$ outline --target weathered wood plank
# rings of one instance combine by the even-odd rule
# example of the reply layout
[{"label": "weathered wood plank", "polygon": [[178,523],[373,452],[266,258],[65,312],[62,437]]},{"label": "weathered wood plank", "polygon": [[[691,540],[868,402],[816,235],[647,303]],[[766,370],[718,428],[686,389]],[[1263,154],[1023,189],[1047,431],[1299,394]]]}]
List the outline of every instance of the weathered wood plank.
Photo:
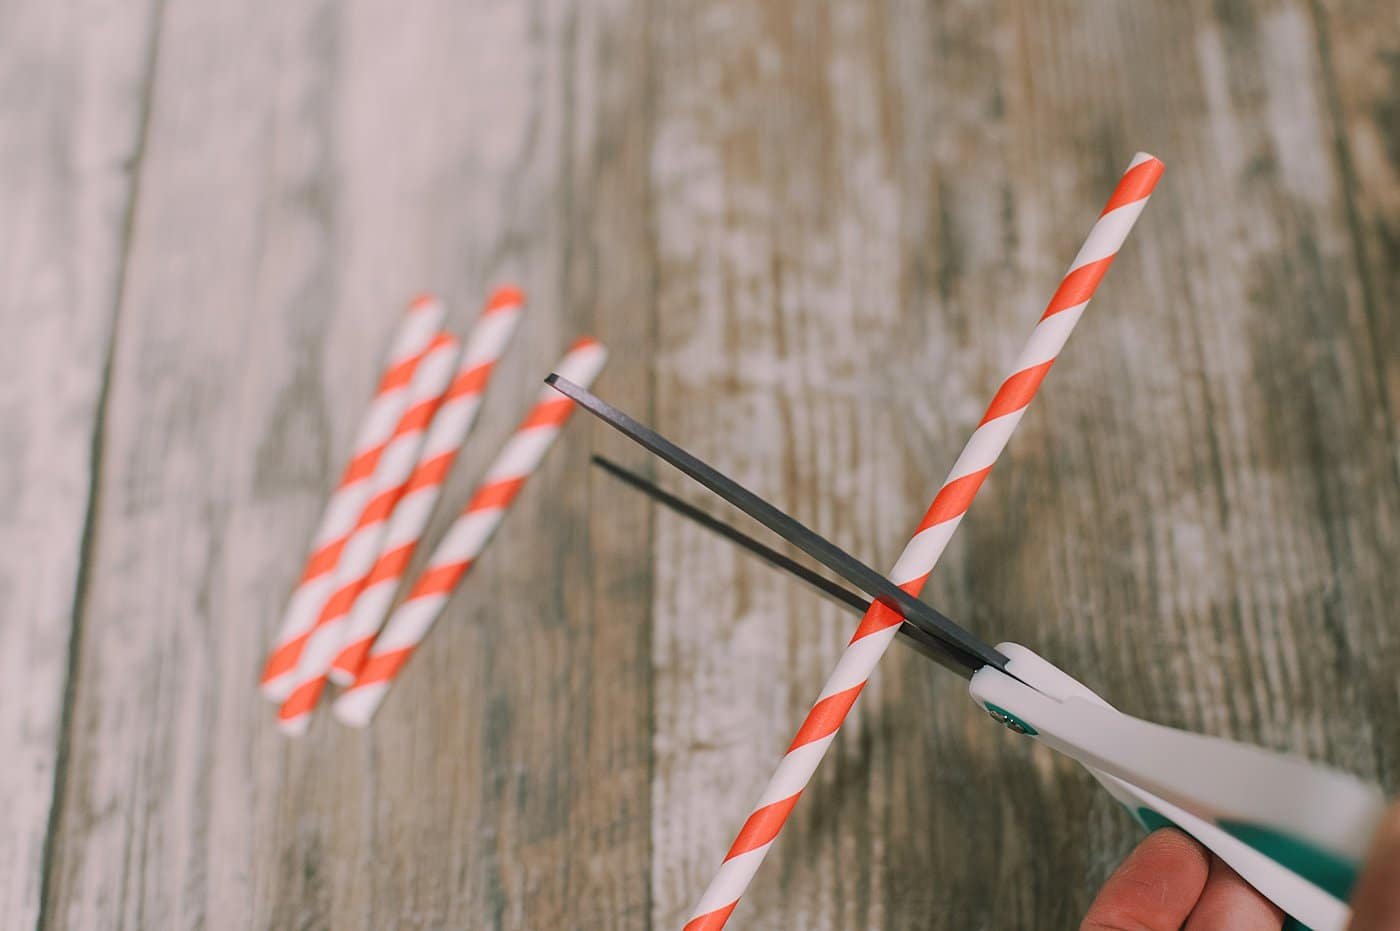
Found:
[{"label": "weathered wood plank", "polygon": [[[330,928],[361,922],[368,927],[636,927],[646,916],[650,852],[650,771],[647,507],[626,491],[593,476],[586,459],[594,424],[576,421],[514,505],[506,523],[391,696],[368,737],[324,732],[321,754],[364,754],[372,786],[361,796],[324,797],[313,783],[297,794],[331,826],[346,803],[365,806],[364,890],[335,885],[327,913]],[[648,298],[651,276],[646,224],[644,20],[634,4],[621,3],[534,8],[506,3],[467,14],[446,3],[414,24],[362,20],[351,37],[355,71],[363,76],[362,112],[395,117],[378,132],[412,134],[411,101],[385,92],[379,75],[412,64],[381,59],[382,34],[428,58],[442,87],[411,83],[412,94],[443,94],[436,113],[448,123],[455,159],[471,158],[482,131],[495,134],[492,159],[463,173],[462,188],[480,201],[427,215],[461,228],[464,241],[492,244],[482,269],[519,278],[534,295],[530,316],[490,391],[487,407],[446,497],[461,504],[565,345],[582,332],[593,332],[613,351],[599,388],[643,410],[650,396]],[[429,535],[440,533],[452,515],[441,513]],[[280,902],[296,901],[295,887],[274,896]],[[452,21],[456,38],[437,38]]]},{"label": "weathered wood plank", "polygon": [[[362,398],[374,363],[374,338],[391,323],[377,293],[337,307],[330,269],[335,265],[322,184],[331,146],[323,94],[327,22],[311,7],[262,10],[259,16],[201,5],[173,5],[164,10],[147,149],[146,179],[135,217],[128,284],[116,349],[86,632],[78,662],[72,753],[54,866],[53,927],[252,926],[260,862],[276,849],[257,840],[275,796],[283,750],[264,728],[266,711],[246,692],[263,634],[295,565],[329,461],[344,447],[352,397]],[[334,355],[317,351],[319,338],[338,336]]]},{"label": "weathered wood plank", "polygon": [[[1372,453],[1347,484],[1347,507],[1362,518],[1365,535],[1358,540],[1349,523],[1337,528],[1338,548],[1348,555],[1357,549],[1364,550],[1362,582],[1351,580],[1357,609],[1380,619],[1394,610],[1400,587],[1392,568],[1400,548],[1400,515],[1396,508],[1400,478],[1400,316],[1396,311],[1396,295],[1400,293],[1400,18],[1386,15],[1385,6],[1362,2],[1313,4],[1334,152],[1339,171],[1339,198],[1352,238],[1352,256],[1357,272],[1356,300],[1348,305],[1348,317],[1357,335],[1356,365],[1365,393],[1355,419],[1369,430]],[[1370,687],[1355,696],[1373,727],[1373,744],[1360,750],[1375,754],[1377,771],[1389,777],[1388,788],[1400,790],[1400,728],[1393,724],[1400,709],[1396,690]],[[1345,663],[1368,664],[1372,682],[1382,683],[1400,655],[1400,636],[1394,624],[1377,623],[1374,633],[1379,649],[1353,648]]]},{"label": "weathered wood plank", "polygon": [[491,283],[517,279],[534,293],[534,310],[506,360],[449,499],[459,503],[566,343],[586,329],[616,345],[610,384],[633,403],[646,405],[649,326],[635,324],[650,282],[645,233],[644,35],[627,3],[586,10],[499,3],[470,8],[446,2],[425,6],[264,5],[258,12],[199,4],[168,9],[151,125],[148,180],[136,218],[130,281],[117,350],[91,589],[54,883],[55,927],[427,927],[566,923],[583,900],[591,925],[636,924],[645,913],[650,820],[645,505],[588,479],[585,424],[570,430],[371,731],[356,734],[321,719],[303,743],[282,741],[253,686],[263,650],[403,299],[422,286],[447,294],[464,324]]},{"label": "weathered wood plank", "polygon": [[[1309,753],[1395,786],[1400,773],[1393,565],[1400,529],[1394,231],[1400,227],[1393,64],[1398,41],[1363,0],[1158,5],[913,3],[453,4],[178,5],[164,11],[150,131],[114,360],[50,886],[49,927],[637,927],[678,925],[844,641],[851,623],[833,608],[587,469],[588,448],[645,461],[588,422],[573,425],[368,733],[317,723],[306,742],[282,742],[251,684],[402,299],[423,286],[446,293],[463,323],[491,282],[520,280],[535,299],[447,497],[461,502],[566,341],[589,329],[615,349],[600,389],[859,553],[887,565],[957,451],[1123,163],[1140,146],[1168,162],[1165,184],[932,582],[927,597],[988,635],[1025,640],[1142,716]],[[88,474],[85,462],[117,279],[118,228],[147,31],[125,20],[116,48],[91,14],[61,40],[43,5],[22,5],[14,42],[77,67],[46,96],[27,93],[28,57],[7,57],[4,133],[31,142],[76,127],[81,180],[24,149],[0,151],[0,194],[20,207],[0,225],[4,317],[11,372],[64,352],[73,365],[2,396],[14,488],[2,532],[39,540],[43,572],[0,576],[30,625],[0,625],[0,736],[28,755],[0,784],[23,798],[0,913],[32,925]],[[875,681],[736,920],[758,927],[1069,927],[1136,833],[1074,768],[986,724],[953,681],[896,650]]]},{"label": "weathered wood plank", "polygon": [[148,4],[93,3],[62,5],[31,3],[0,6],[0,318],[0,547],[7,555],[0,567],[0,742],[5,754],[0,786],[0,924],[7,928],[33,928],[39,918],[56,768],[62,765],[62,731],[73,621],[81,596],[83,542],[92,488],[90,480],[113,317],[121,284],[128,213],[137,172],[152,23]]},{"label": "weathered wood plank", "polygon": [[[1396,644],[1388,622],[1398,501],[1392,435],[1346,209],[1313,17],[1303,4],[1119,5],[842,4],[827,8],[736,2],[670,8],[659,18],[656,182],[660,273],[658,419],[665,429],[858,551],[887,564],[967,435],[1118,172],[1138,146],[1166,160],[1168,179],[931,583],[928,597],[991,635],[1027,641],[1144,717],[1296,750],[1395,785],[1395,689]],[[1069,927],[1136,832],[1075,769],[986,725],[952,682],[905,656],[891,656],[736,919],[758,927]],[[692,903],[827,671],[850,624],[695,530],[659,517],[656,588],[657,726],[655,924],[675,926]]]},{"label": "weathered wood plank", "polygon": [[1341,177],[1341,186],[1362,279],[1360,312],[1370,330],[1378,390],[1385,404],[1375,411],[1377,431],[1388,431],[1397,471],[1400,476],[1400,441],[1396,438],[1397,406],[1400,402],[1400,319],[1394,311],[1394,295],[1400,292],[1400,188],[1400,18],[1386,15],[1386,6],[1364,0],[1314,4],[1319,43]]}]

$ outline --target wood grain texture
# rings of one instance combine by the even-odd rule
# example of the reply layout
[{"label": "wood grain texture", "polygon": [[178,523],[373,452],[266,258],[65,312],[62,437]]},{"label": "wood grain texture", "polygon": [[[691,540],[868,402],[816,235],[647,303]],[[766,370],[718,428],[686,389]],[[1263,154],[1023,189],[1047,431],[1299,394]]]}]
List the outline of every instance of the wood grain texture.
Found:
[{"label": "wood grain texture", "polygon": [[[646,602],[633,594],[647,547],[645,506],[605,487],[597,494],[618,522],[590,530],[586,474],[586,432],[573,431],[534,483],[373,731],[355,734],[321,720],[307,741],[287,743],[270,728],[271,710],[249,687],[401,305],[420,286],[447,294],[462,326],[495,281],[523,280],[534,294],[534,310],[507,357],[450,499],[459,503],[564,346],[584,330],[616,334],[618,384],[644,399],[647,328],[628,329],[630,307],[645,303],[646,266],[627,268],[628,255],[646,252],[633,188],[645,181],[633,86],[618,69],[638,37],[626,9],[579,11],[504,3],[472,10],[446,3],[431,7],[267,5],[256,14],[201,5],[173,5],[164,17],[143,192],[136,216],[123,325],[118,342],[86,633],[78,660],[74,742],[54,867],[53,927],[419,927],[559,924],[573,897],[588,899],[598,927],[644,912],[649,845]],[[595,861],[570,862],[568,849],[592,850]]]},{"label": "wood grain texture", "polygon": [[[1397,347],[1369,313],[1316,18],[1307,5],[845,4],[826,8],[736,1],[671,10],[659,34],[657,202],[660,256],[658,418],[665,429],[856,551],[888,564],[977,419],[1131,151],[1144,147],[1166,160],[1168,177],[925,594],[987,634],[1031,643],[1137,715],[1309,754],[1395,784],[1395,643],[1386,614],[1397,529],[1394,422],[1385,384]],[[958,687],[906,654],[890,657],[734,920],[754,927],[1070,927],[1135,834],[1132,824],[1075,768],[986,725]],[[657,637],[656,926],[680,924],[836,657],[851,623],[692,529],[663,517],[658,524]],[[699,556],[707,573],[668,573],[661,567]]]},{"label": "wood grain texture", "polygon": [[[421,288],[447,296],[459,331],[492,284],[519,281],[533,298],[444,500],[461,503],[566,343],[588,331],[613,349],[599,391],[873,563],[890,564],[970,431],[1122,168],[1139,147],[1167,162],[1164,182],[940,566],[925,597],[991,638],[1022,640],[1141,717],[1305,753],[1400,789],[1400,640],[1390,615],[1400,596],[1400,327],[1394,310],[1400,238],[1400,26],[1371,0],[1226,0],[1168,4],[758,0],[294,4],[59,7],[28,0],[0,6],[0,425],[0,543],[30,559],[0,567],[0,744],[16,756],[0,773],[0,918],[6,928],[662,928],[680,925],[852,629],[848,616],[587,467],[590,450],[649,469],[641,454],[591,422],[572,423],[368,731],[345,731],[321,713],[305,741],[282,740],[254,686],[261,659],[403,302]],[[1077,768],[985,721],[955,679],[899,649],[887,658],[734,920],[736,928],[1070,928],[1138,832]]]},{"label": "wood grain texture", "polygon": [[0,799],[0,924],[27,929],[38,921],[49,855],[55,781],[63,766],[71,646],[81,602],[93,472],[112,329],[121,288],[128,219],[139,161],[152,28],[149,4],[81,3],[65,5],[0,4],[0,321],[0,549],[8,555],[0,566]]}]

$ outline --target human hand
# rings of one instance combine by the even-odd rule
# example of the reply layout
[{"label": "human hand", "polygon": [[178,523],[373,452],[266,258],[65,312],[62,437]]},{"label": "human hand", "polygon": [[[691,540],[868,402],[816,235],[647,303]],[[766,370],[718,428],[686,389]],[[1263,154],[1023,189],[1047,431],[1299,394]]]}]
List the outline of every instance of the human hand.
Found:
[{"label": "human hand", "polygon": [[[1285,916],[1226,865],[1185,834],[1170,828],[1156,831],[1143,841],[1105,883],[1080,928],[1084,931],[1278,931]],[[1367,864],[1352,896],[1353,918],[1348,931],[1400,931],[1400,804],[1390,810],[1378,831]]]}]

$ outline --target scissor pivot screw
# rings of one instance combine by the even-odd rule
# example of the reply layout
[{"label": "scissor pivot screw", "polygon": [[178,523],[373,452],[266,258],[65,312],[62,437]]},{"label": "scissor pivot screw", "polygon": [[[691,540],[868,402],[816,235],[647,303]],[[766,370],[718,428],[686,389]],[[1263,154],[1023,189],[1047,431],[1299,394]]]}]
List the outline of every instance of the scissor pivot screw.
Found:
[{"label": "scissor pivot screw", "polygon": [[1018,720],[1011,716],[998,710],[988,708],[987,711],[990,717],[995,721],[1016,733],[1024,735],[1030,733],[1027,727]]}]

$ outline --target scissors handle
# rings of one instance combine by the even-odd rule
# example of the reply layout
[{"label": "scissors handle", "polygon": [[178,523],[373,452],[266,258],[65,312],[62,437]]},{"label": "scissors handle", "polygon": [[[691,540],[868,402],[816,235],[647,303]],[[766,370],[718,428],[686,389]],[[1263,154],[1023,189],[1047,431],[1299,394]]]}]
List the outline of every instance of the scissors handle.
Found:
[{"label": "scissors handle", "polygon": [[1120,713],[1091,690],[1023,646],[1003,643],[996,648],[1010,659],[1005,672],[987,666],[974,675],[969,686],[973,699],[1000,722],[1077,760],[1147,828],[1173,823],[1200,841],[1285,912],[1315,931],[1344,928],[1350,916],[1345,902],[1386,801],[1378,789],[1349,774],[1257,747],[1165,727]]}]

